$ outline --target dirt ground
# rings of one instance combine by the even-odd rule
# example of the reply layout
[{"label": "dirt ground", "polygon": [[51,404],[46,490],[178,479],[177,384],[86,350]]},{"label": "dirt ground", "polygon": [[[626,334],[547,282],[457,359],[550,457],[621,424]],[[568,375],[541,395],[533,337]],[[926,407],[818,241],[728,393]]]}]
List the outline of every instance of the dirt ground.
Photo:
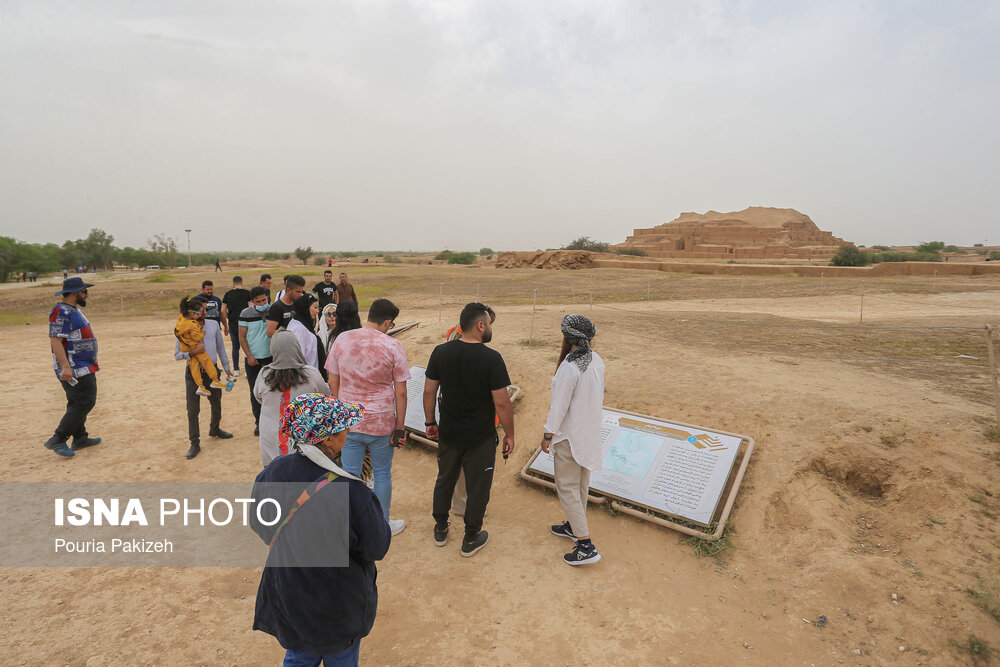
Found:
[{"label": "dirt ground", "polygon": [[[497,476],[486,522],[492,542],[472,559],[459,558],[457,545],[433,547],[430,502],[436,467],[433,451],[415,443],[396,453],[392,515],[408,522],[379,566],[380,607],[373,632],[362,644],[362,664],[367,665],[966,664],[991,661],[984,644],[1000,647],[1000,589],[997,577],[1000,458],[986,355],[984,322],[999,323],[1000,278],[889,279],[867,284],[862,322],[859,282],[793,278],[686,276],[609,269],[576,271],[378,265],[348,268],[364,303],[385,295],[401,306],[400,323],[419,319],[421,326],[400,336],[411,364],[423,364],[464,303],[479,296],[498,310],[494,342],[525,394],[515,407],[517,450]],[[188,462],[182,364],[172,360],[173,302],[212,274],[189,268],[155,283],[147,276],[98,276],[87,311],[100,342],[99,399],[88,426],[104,443],[67,461],[41,448],[62,412],[62,391],[52,375],[44,325],[54,289],[28,286],[0,291],[0,351],[7,391],[0,413],[7,481],[245,481],[260,470],[245,380],[224,397],[222,426],[237,436],[228,442],[204,438],[202,455]],[[556,498],[516,476],[539,441],[558,349],[560,316],[574,310],[593,317],[599,328],[596,346],[607,362],[607,406],[752,436],[757,445],[736,504],[731,533],[718,556],[699,556],[699,546],[652,524],[591,508],[591,531],[604,559],[593,567],[569,568],[559,561],[569,544],[548,534],[548,525],[563,520]],[[259,568],[7,568],[0,570],[1,663],[35,665],[201,664],[224,665],[278,664],[283,653],[274,638],[251,630]],[[216,274],[220,289],[233,273]],[[272,266],[276,278],[292,269]]]}]

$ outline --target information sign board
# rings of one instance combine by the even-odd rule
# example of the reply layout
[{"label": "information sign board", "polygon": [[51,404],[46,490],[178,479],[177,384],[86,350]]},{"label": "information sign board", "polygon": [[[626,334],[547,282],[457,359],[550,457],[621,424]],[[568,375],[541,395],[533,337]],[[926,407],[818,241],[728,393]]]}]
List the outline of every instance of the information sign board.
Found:
[{"label": "information sign board", "polygon": [[[602,452],[602,470],[591,473],[591,490],[705,526],[710,525],[741,445],[741,437],[647,417],[641,417],[605,408],[601,428]],[[528,471],[548,477],[554,477],[553,455],[539,451],[528,467]]]}]

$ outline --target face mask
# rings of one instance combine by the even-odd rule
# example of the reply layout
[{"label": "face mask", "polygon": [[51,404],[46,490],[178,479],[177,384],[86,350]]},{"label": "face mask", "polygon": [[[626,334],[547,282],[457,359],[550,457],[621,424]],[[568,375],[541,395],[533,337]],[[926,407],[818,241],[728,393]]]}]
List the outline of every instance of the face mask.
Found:
[{"label": "face mask", "polygon": [[260,312],[264,312],[268,310],[268,305],[254,305],[255,309]]}]

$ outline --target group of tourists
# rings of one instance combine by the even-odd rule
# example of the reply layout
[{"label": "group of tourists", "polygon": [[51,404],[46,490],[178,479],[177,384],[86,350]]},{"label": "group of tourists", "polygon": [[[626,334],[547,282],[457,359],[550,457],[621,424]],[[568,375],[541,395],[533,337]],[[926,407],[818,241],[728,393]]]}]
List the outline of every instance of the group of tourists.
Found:
[{"label": "group of tourists", "polygon": [[[220,428],[222,393],[240,373],[238,353],[242,351],[263,469],[255,483],[296,482],[313,485],[281,512],[291,523],[304,502],[339,484],[349,485],[350,557],[347,568],[265,567],[258,592],[254,628],[274,635],[286,650],[285,665],[358,664],[360,641],[372,628],[377,602],[375,563],[387,553],[392,537],[404,530],[405,521],[391,518],[393,454],[405,444],[406,382],[412,378],[402,344],[388,334],[401,311],[389,299],[374,299],[362,324],[355,291],[343,273],[335,284],[330,270],[308,293],[301,275],[287,275],[274,301],[270,300],[271,276],[266,274],[248,291],[239,276],[220,300],[211,281],[203,281],[201,293],[182,301],[176,325],[175,359],[184,360],[191,459],[200,453],[198,413],[202,396],[208,398],[211,409],[210,436],[225,439],[233,436]],[[434,545],[447,546],[451,514],[461,515],[464,526],[458,554],[471,558],[488,544],[490,536],[483,526],[492,486],[498,446],[505,461],[515,450],[513,410],[507,389],[511,383],[503,356],[490,346],[496,314],[488,305],[473,301],[462,308],[457,329],[429,355],[422,401],[426,437],[438,443],[438,470],[431,499]],[[590,473],[601,466],[600,428],[604,389],[604,362],[590,346],[597,328],[583,315],[567,315],[561,323],[562,345],[552,382],[550,406],[539,446],[554,457],[556,490],[567,520],[549,527],[552,534],[574,541],[574,549],[562,558],[569,565],[592,564],[602,558],[591,539],[586,513]],[[64,457],[101,441],[88,436],[85,419],[96,398],[97,344],[83,312],[90,285],[75,277],[64,280],[61,302],[51,311],[49,332],[55,369],[68,399],[66,414],[46,446]],[[262,538],[274,545],[279,531],[259,529]],[[225,335],[232,341],[232,368],[226,352]],[[371,474],[363,474],[368,456]]]}]

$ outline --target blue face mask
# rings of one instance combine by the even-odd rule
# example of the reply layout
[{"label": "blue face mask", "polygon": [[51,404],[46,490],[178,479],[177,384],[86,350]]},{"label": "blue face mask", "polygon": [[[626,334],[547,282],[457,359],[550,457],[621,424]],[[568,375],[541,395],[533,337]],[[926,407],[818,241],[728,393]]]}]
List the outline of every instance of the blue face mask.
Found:
[{"label": "blue face mask", "polygon": [[260,312],[264,312],[268,310],[268,305],[264,304],[266,305],[254,305],[255,309]]}]

